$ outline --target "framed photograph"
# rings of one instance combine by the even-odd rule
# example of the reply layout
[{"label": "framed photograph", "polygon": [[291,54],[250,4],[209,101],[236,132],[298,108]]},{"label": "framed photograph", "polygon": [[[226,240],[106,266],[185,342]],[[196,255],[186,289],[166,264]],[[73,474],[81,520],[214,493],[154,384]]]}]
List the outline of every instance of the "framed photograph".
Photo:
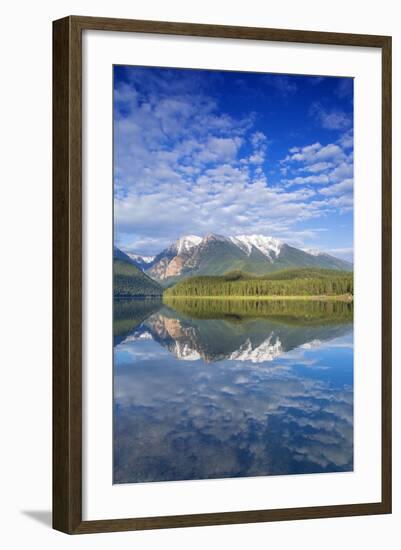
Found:
[{"label": "framed photograph", "polygon": [[53,22],[53,221],[54,243],[53,528],[71,534],[391,513],[391,37],[72,16]]}]

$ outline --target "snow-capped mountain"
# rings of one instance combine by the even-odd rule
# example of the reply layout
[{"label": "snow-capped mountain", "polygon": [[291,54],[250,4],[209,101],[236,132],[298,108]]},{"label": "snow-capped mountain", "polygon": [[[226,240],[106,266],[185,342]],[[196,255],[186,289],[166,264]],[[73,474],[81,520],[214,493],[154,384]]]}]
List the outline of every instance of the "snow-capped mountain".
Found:
[{"label": "snow-capped mountain", "polygon": [[145,271],[146,269],[150,268],[155,258],[155,256],[145,256],[128,252],[126,252],[126,255],[131,259],[133,263],[141,269]]},{"label": "snow-capped mountain", "polygon": [[192,235],[183,236],[169,246],[144,266],[144,270],[154,279],[168,283],[193,275],[221,275],[229,271],[236,270],[258,274],[262,274],[275,270],[300,267],[315,267],[342,270],[352,270],[352,264],[322,252],[304,250],[293,247],[274,237],[262,235],[244,235],[224,236],[211,233],[203,237]]},{"label": "snow-capped mountain", "polygon": [[260,235],[240,235],[233,237],[228,237],[231,241],[245,251],[249,257],[251,253],[254,247],[267,257],[271,261],[279,256],[281,250],[282,242],[276,238]]},{"label": "snow-capped mountain", "polygon": [[135,261],[140,261],[144,263],[144,264],[148,264],[152,262],[154,260],[155,256],[143,256],[136,254],[132,254],[134,253],[127,252],[127,255],[132,259]]},{"label": "snow-capped mountain", "polygon": [[132,253],[128,251],[124,251],[114,245],[114,251],[113,253],[114,259],[122,261],[134,265],[143,271],[151,267],[153,261],[156,256],[145,256],[137,254]]},{"label": "snow-capped mountain", "polygon": [[189,253],[201,243],[202,238],[195,235],[187,235],[189,236],[184,236],[180,238],[171,245],[171,250],[176,252],[177,255],[185,254]]}]

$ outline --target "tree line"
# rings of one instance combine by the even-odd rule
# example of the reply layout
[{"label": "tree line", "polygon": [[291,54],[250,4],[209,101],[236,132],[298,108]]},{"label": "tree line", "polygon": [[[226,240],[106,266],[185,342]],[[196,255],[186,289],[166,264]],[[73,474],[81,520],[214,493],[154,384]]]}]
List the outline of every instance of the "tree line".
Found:
[{"label": "tree line", "polygon": [[192,297],[217,296],[261,297],[266,296],[314,296],[353,295],[353,277],[352,273],[339,272],[339,276],[334,271],[331,276],[327,276],[327,272],[324,276],[315,276],[290,278],[287,273],[285,278],[280,279],[254,278],[239,278],[233,281],[225,277],[205,276],[191,277],[164,291],[165,296],[188,296]]}]

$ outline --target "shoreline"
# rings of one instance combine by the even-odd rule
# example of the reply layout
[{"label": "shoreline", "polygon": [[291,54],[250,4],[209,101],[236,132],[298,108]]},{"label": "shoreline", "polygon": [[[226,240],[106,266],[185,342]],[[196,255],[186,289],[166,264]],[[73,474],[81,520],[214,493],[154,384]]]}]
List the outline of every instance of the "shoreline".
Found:
[{"label": "shoreline", "polygon": [[353,302],[353,295],[333,295],[311,296],[307,295],[295,296],[281,296],[277,295],[265,296],[205,296],[184,295],[168,296],[163,295],[162,297],[163,301],[182,300],[233,300],[237,301],[241,300],[260,301],[308,301],[306,300],[315,301],[332,301]]}]

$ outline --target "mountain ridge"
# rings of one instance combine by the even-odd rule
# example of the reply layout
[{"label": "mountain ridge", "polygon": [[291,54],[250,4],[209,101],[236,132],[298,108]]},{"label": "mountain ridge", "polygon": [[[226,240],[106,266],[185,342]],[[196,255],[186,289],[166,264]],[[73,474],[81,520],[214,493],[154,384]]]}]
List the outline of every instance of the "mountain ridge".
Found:
[{"label": "mountain ridge", "polygon": [[184,235],[172,243],[149,261],[141,264],[141,256],[130,254],[138,259],[134,263],[153,279],[168,286],[186,277],[197,275],[222,275],[229,271],[237,270],[261,275],[269,272],[288,268],[307,267],[352,271],[354,267],[352,263],[321,251],[303,249],[294,247],[277,238],[259,234],[226,236],[210,233],[202,237],[195,235]]}]

